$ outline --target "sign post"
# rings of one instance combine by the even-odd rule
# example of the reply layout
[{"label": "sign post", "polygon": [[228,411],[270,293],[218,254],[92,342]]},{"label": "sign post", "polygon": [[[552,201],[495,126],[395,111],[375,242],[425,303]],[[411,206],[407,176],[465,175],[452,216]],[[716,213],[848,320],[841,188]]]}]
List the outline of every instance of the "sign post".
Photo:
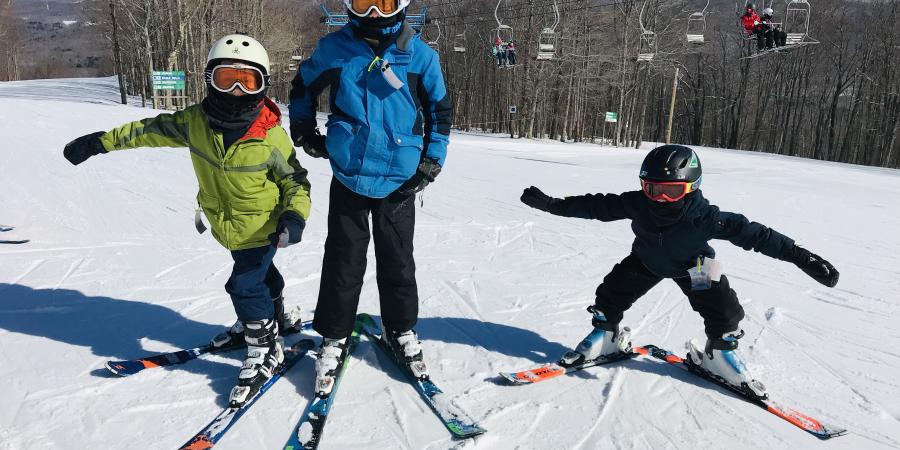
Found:
[{"label": "sign post", "polygon": [[[609,112],[609,111],[605,113],[604,131],[604,135],[605,135],[608,127],[607,123],[617,123],[618,119],[618,117],[617,112]],[[608,140],[611,142],[611,138]]]},{"label": "sign post", "polygon": [[[160,91],[163,91],[166,102],[165,109],[184,109],[186,106],[186,101],[187,97],[184,92],[185,88],[185,71],[152,71],[152,84],[154,108],[159,108],[159,103]],[[176,104],[171,103],[176,99],[182,100]],[[176,95],[171,95],[174,90]]]}]

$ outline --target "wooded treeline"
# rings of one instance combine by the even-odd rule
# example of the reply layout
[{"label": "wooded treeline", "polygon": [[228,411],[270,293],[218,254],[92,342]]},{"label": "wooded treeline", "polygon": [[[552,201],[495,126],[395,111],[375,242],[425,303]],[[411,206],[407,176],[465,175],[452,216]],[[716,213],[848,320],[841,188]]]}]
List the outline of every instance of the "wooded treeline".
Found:
[{"label": "wooded treeline", "polygon": [[[293,0],[93,0],[93,18],[104,23],[117,73],[122,75],[127,93],[149,100],[152,96],[150,72],[180,70],[186,73],[186,91],[191,103],[199,101],[206,93],[203,73],[210,44],[223,35],[237,32],[251,35],[263,43],[269,53],[274,84],[268,94],[277,100],[286,102],[293,71],[288,69],[297,62],[290,59],[294,55],[300,56],[306,40],[319,38],[312,32],[318,24],[320,14],[313,17]],[[315,7],[311,1],[308,8]]]},{"label": "wooded treeline", "polygon": [[[424,30],[431,37],[440,26],[443,39],[438,42],[456,105],[455,126],[507,133],[518,136],[588,141],[604,138],[617,145],[636,145],[643,141],[664,142],[675,70],[679,69],[672,141],[683,144],[746,149],[827,160],[900,168],[900,28],[900,1],[861,2],[834,0],[813,0],[809,35],[820,43],[746,60],[751,42],[744,41],[738,19],[744,2],[712,2],[707,12],[706,44],[700,45],[686,43],[687,16],[702,10],[706,1],[557,1],[562,19],[555,31],[558,39],[557,60],[535,61],[541,29],[554,23],[552,3],[529,0],[502,1],[497,13],[503,24],[513,27],[521,65],[513,69],[498,69],[488,48],[497,27],[494,12],[497,2],[453,0],[429,8],[429,15],[439,23]],[[658,49],[651,62],[639,61],[641,26],[656,33]],[[618,112],[616,124],[603,123],[606,111]],[[786,2],[770,3],[779,21]],[[465,34],[465,53],[453,51]],[[517,114],[509,114],[509,106],[516,106]]]},{"label": "wooded treeline", "polygon": [[[809,35],[820,43],[746,60],[750,43],[744,40],[738,19],[744,1],[712,1],[707,11],[705,45],[686,43],[688,14],[703,10],[706,0],[556,0],[561,19],[555,29],[556,59],[536,61],[540,32],[555,23],[554,2],[530,0],[482,0],[414,0],[409,12],[418,14],[425,6],[432,21],[423,31],[426,41],[436,42],[455,107],[454,124],[458,129],[505,133],[511,136],[634,146],[643,141],[665,141],[675,70],[679,71],[671,141],[684,144],[745,149],[828,160],[900,168],[900,23],[900,0],[861,1],[813,0]],[[327,29],[321,22],[320,0],[91,0],[93,20],[102,23],[110,43],[120,43],[115,65],[131,94],[150,97],[150,70],[186,70],[188,94],[194,102],[206,95],[202,72],[210,42],[227,33],[242,31],[259,39],[270,52],[275,82],[270,95],[286,103],[292,71],[291,55],[307,57]],[[518,66],[500,70],[489,49],[496,34],[495,8],[503,24],[510,26],[518,46]],[[643,28],[656,34],[658,46],[652,61],[637,61]],[[785,10],[785,0],[757,4],[758,8],[772,6],[778,20]],[[339,0],[325,3],[332,12],[344,12]],[[603,121],[606,111],[619,113],[616,124]]]},{"label": "wooded treeline", "polygon": [[0,47],[0,81],[19,80],[20,72],[19,60],[21,49],[20,24],[13,13],[12,6],[13,8],[12,0],[0,0],[0,42],[4,43]]}]

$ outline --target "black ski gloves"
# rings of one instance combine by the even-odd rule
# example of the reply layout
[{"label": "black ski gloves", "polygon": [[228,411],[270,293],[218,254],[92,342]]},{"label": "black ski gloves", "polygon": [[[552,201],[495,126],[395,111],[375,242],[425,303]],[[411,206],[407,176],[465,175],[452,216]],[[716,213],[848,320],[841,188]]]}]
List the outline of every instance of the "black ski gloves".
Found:
[{"label": "black ski gloves", "polygon": [[270,239],[277,248],[284,248],[300,242],[302,238],[302,233],[305,227],[305,221],[300,215],[293,211],[285,211],[279,218],[275,233],[270,235]]},{"label": "black ski gloves", "polygon": [[414,194],[424,190],[427,185],[435,180],[441,171],[441,167],[436,160],[429,158],[424,158],[419,164],[416,172],[413,176],[397,189],[397,193],[404,196]]},{"label": "black ski gloves", "polygon": [[839,273],[829,262],[817,255],[812,253],[805,249],[796,245],[789,250],[786,260],[793,263],[805,273],[823,285],[830,287],[834,287],[837,283],[839,279]]},{"label": "black ski gloves", "polygon": [[533,208],[548,212],[551,206],[555,203],[561,200],[547,195],[538,188],[534,186],[532,186],[524,190],[524,191],[520,198],[523,203]]},{"label": "black ski gloves", "polygon": [[100,141],[99,138],[107,132],[100,131],[79,137],[67,144],[64,149],[64,157],[75,166],[85,161],[92,156],[107,152]]},{"label": "black ski gloves", "polygon": [[325,136],[321,135],[316,127],[302,124],[299,122],[293,122],[290,127],[292,139],[295,146],[302,147],[307,154],[315,158],[328,158],[328,153],[325,141]]}]

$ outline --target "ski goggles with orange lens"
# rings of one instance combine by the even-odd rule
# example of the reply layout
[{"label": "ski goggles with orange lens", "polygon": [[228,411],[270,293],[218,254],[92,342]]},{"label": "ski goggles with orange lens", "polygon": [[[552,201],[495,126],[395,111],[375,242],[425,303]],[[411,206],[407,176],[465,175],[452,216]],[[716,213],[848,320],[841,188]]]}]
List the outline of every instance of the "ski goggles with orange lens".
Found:
[{"label": "ski goggles with orange lens", "polygon": [[643,180],[642,178],[641,183],[644,194],[651,200],[659,202],[675,202],[683,198],[689,193],[696,189],[699,184],[699,180],[693,183],[687,182],[658,182]]},{"label": "ski goggles with orange lens", "polygon": [[266,88],[267,84],[267,77],[257,67],[241,64],[223,64],[214,67],[206,72],[207,80],[213,88],[221,92],[230,92],[236,87],[248,94],[257,94]]},{"label": "ski goggles with orange lens", "polygon": [[409,3],[408,1],[398,0],[345,0],[345,4],[351,12],[360,17],[366,17],[374,10],[384,17],[392,17],[401,11],[405,5],[401,3]]}]

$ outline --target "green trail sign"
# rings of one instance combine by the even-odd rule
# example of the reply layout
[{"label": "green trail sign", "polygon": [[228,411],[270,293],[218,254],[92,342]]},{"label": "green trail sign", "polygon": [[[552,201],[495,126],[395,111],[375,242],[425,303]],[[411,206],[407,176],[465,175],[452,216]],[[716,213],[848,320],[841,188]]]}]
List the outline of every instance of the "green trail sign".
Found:
[{"label": "green trail sign", "polygon": [[606,112],[605,117],[605,121],[613,123],[617,122],[617,113],[615,112]]},{"label": "green trail sign", "polygon": [[154,90],[185,90],[185,71],[152,71],[152,86]]}]

